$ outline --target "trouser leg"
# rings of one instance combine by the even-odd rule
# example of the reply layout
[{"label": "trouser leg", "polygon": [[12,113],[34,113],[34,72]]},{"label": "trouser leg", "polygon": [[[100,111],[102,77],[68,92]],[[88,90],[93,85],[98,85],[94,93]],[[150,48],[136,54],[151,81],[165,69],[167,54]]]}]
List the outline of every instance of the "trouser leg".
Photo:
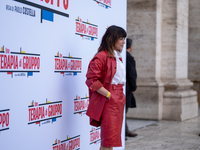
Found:
[{"label": "trouser leg", "polygon": [[[125,133],[126,133],[130,132],[128,128],[127,119],[126,117],[125,122]],[[126,107],[126,115],[128,111],[128,107]]]}]

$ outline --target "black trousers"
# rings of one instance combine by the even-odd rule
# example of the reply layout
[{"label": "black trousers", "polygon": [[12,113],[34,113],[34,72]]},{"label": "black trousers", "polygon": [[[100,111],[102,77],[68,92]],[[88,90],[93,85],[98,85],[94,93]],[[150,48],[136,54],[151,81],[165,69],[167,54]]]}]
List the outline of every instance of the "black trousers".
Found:
[{"label": "black trousers", "polygon": [[[125,134],[129,132],[130,132],[127,124],[127,118],[125,118]],[[128,107],[126,107],[126,115],[128,111]]]}]

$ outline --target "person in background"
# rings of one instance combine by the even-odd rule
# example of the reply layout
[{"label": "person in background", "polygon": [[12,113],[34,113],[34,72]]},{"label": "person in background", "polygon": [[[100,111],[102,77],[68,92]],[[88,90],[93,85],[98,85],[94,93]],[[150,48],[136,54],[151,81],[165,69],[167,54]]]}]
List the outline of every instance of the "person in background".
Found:
[{"label": "person in background", "polygon": [[[128,108],[134,108],[136,107],[136,103],[134,95],[134,91],[135,92],[137,88],[136,81],[137,77],[136,66],[135,62],[134,57],[132,57],[130,53],[132,49],[132,39],[128,38],[126,40],[126,113],[128,112]],[[126,118],[125,134],[129,137],[134,137],[138,134],[130,132],[127,124],[127,120]],[[127,140],[127,138],[124,139]]]},{"label": "person in background", "polygon": [[106,31],[102,39],[100,46],[96,55],[92,59],[89,64],[88,69],[86,76],[86,84],[89,89],[89,105],[86,113],[90,118],[90,125],[97,126],[95,127],[101,126],[101,143],[100,150],[113,150],[113,147],[122,147],[121,137],[121,133],[125,103],[125,96],[123,92],[123,87],[126,81],[126,73],[124,65],[122,60],[121,55],[122,50],[125,43],[126,32],[123,28],[116,26],[110,26]]}]

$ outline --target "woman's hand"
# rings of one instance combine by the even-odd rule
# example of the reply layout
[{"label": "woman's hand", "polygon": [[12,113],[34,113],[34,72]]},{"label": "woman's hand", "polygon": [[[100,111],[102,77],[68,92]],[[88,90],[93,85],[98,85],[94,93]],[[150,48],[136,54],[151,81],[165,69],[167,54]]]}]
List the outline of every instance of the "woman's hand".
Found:
[{"label": "woman's hand", "polygon": [[[104,96],[108,98],[109,100],[111,97],[111,92],[110,95],[109,92],[109,91],[103,87],[101,87],[101,88],[97,90],[97,92]],[[108,93],[109,95],[110,96],[107,97]]]},{"label": "woman's hand", "polygon": [[111,93],[108,98],[110,101],[111,95]]}]

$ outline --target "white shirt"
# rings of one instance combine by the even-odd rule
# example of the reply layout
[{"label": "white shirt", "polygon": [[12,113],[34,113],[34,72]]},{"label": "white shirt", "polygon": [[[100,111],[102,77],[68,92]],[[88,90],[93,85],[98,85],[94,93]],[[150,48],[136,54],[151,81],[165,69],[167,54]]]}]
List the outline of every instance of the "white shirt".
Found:
[{"label": "white shirt", "polygon": [[115,84],[115,85],[119,84],[123,84],[124,85],[126,81],[126,75],[125,68],[123,63],[119,58],[121,57],[122,59],[121,54],[121,53],[117,51],[114,50],[116,61],[117,65],[116,68],[116,72],[112,80],[111,84]]}]

